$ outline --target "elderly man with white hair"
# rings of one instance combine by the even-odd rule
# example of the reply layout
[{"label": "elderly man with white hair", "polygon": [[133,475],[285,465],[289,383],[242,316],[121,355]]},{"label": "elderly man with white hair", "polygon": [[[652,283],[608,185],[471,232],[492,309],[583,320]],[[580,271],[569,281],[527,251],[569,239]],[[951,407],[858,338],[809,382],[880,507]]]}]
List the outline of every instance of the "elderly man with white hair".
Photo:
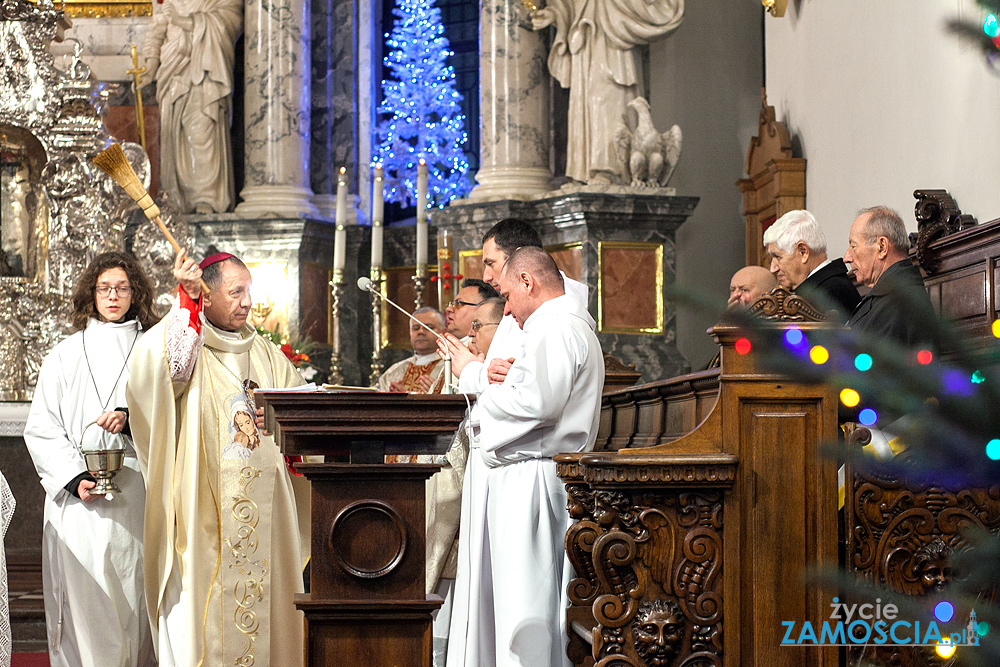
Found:
[{"label": "elderly man with white hair", "polygon": [[860,297],[850,278],[844,260],[837,258],[832,260],[827,257],[825,235],[813,215],[806,210],[793,210],[783,215],[764,232],[763,242],[771,259],[770,271],[774,273],[779,284],[821,307],[831,306],[841,314],[841,321],[846,322],[859,302]]}]

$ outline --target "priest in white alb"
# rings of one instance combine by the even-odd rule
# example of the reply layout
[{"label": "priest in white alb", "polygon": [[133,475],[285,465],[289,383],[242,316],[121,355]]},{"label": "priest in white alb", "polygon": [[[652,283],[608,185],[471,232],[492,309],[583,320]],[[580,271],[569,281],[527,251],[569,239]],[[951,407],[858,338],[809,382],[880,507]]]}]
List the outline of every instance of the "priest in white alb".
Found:
[{"label": "priest in white alb", "polygon": [[[604,377],[603,355],[586,310],[579,300],[565,293],[564,280],[551,257],[541,248],[526,245],[509,254],[500,278],[500,292],[507,300],[507,309],[524,333],[523,354],[512,363],[502,384],[489,384],[477,398],[478,436],[470,452],[470,470],[476,458],[486,466],[485,477],[471,502],[463,500],[457,581],[448,652],[448,667],[568,665],[564,645],[569,567],[562,543],[570,524],[564,486],[558,478],[552,457],[558,453],[590,451],[596,439]],[[480,373],[481,365],[455,337],[447,337],[457,374]]]},{"label": "priest in white alb", "polygon": [[[199,266],[180,252],[173,271],[181,286],[170,313],[140,341],[134,354],[127,391],[133,435],[147,482],[145,592],[161,667],[193,667],[197,665],[302,665],[304,616],[294,606],[292,596],[303,591],[302,572],[308,545],[308,482],[294,474],[269,434],[265,433],[252,395],[255,388],[285,388],[303,384],[296,370],[277,347],[256,334],[246,320],[252,306],[250,273],[241,260],[224,252],[208,257]],[[201,294],[200,277],[210,290]]]}]

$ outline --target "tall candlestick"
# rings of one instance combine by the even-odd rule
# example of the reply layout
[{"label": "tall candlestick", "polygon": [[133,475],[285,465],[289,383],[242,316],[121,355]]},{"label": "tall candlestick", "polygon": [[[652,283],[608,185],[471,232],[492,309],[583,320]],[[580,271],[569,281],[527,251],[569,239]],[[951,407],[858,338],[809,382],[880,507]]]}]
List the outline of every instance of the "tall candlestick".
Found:
[{"label": "tall candlestick", "polygon": [[343,274],[346,263],[346,236],[347,198],[346,167],[341,167],[338,177],[338,183],[336,197],[336,229],[334,243],[334,282],[338,283],[343,280]]},{"label": "tall candlestick", "polygon": [[418,163],[417,186],[416,240],[416,276],[422,276],[426,275],[428,244],[427,209],[427,198],[428,174],[426,161],[422,159]]},{"label": "tall candlestick", "polygon": [[383,219],[384,215],[383,194],[383,180],[384,172],[380,163],[374,167],[372,203],[372,231],[371,268],[381,267],[382,263],[383,243]]}]

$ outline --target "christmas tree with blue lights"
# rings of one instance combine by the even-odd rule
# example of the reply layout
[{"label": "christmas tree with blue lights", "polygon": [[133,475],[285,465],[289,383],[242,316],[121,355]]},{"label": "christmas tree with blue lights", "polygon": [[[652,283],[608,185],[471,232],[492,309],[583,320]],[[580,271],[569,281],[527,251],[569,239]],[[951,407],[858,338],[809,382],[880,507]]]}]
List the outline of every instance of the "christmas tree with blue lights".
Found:
[{"label": "christmas tree with blue lights", "polygon": [[445,62],[453,54],[443,33],[440,12],[432,0],[397,0],[393,29],[386,42],[390,51],[384,62],[391,72],[391,78],[382,81],[383,100],[377,110],[383,117],[377,128],[378,158],[385,170],[386,200],[409,206],[416,205],[416,179],[418,162],[423,158],[428,164],[428,201],[430,206],[442,207],[450,200],[464,196],[471,186],[467,173],[469,166],[462,147],[467,143],[465,118],[460,109],[462,97],[455,88],[454,70]]}]

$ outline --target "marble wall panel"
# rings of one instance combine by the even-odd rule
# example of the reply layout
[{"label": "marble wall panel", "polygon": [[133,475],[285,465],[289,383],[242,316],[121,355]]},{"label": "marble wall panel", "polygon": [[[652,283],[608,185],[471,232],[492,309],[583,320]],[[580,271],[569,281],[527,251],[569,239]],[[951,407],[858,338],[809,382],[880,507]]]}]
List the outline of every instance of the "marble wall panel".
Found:
[{"label": "marble wall panel", "polygon": [[552,245],[545,248],[553,258],[558,268],[568,277],[577,281],[581,281],[582,275],[582,263],[583,257],[582,246],[582,242],[575,242],[575,243]]},{"label": "marble wall panel", "polygon": [[358,9],[355,0],[311,0],[311,27],[313,44],[311,50],[312,105],[310,124],[310,184],[316,196],[315,201],[325,216],[332,217],[336,184],[336,172],[342,166],[347,166],[349,190],[358,192],[357,121],[358,102],[356,81],[357,55],[356,18]]},{"label": "marble wall panel", "polygon": [[[574,244],[577,249],[571,268],[578,262],[580,281],[589,287],[588,309],[596,321],[599,316],[598,290],[599,284],[598,246],[602,241],[662,244],[662,283],[664,287],[673,283],[675,272],[675,232],[697,206],[698,198],[688,197],[579,192],[527,201],[507,200],[456,205],[432,213],[431,222],[437,227],[451,230],[455,237],[455,248],[460,254],[480,248],[483,233],[499,220],[508,217],[522,218],[535,225],[546,247]],[[676,324],[674,303],[663,301],[662,333],[651,334],[600,332],[598,336],[605,351],[628,363],[635,364],[647,381],[677,375],[688,371],[690,366],[676,348]],[[466,254],[463,273],[470,276],[475,256]]]},{"label": "marble wall panel", "polygon": [[330,292],[329,283],[332,277],[332,271],[329,263],[325,264],[307,261],[302,261],[300,269],[301,309],[300,335],[304,338],[315,341],[328,342],[330,319]]},{"label": "marble wall panel", "polygon": [[599,265],[598,288],[599,310],[598,327],[600,332],[617,333],[663,333],[663,247],[658,244],[647,244],[604,242],[599,245]]}]

